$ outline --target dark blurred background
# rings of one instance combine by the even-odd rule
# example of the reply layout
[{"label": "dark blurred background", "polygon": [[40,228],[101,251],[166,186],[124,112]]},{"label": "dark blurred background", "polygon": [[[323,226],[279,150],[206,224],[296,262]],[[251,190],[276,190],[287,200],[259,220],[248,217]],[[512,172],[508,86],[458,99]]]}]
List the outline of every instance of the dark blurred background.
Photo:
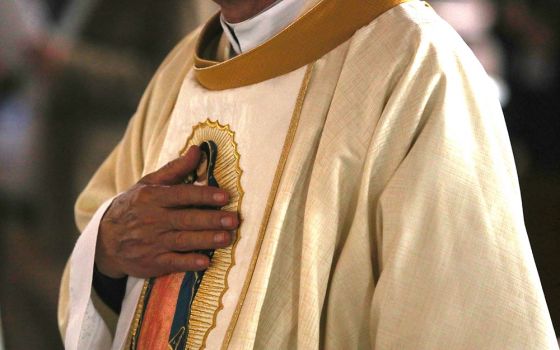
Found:
[{"label": "dark blurred background", "polygon": [[[95,170],[118,141],[149,79],[167,52],[186,34],[217,10],[209,0],[0,0],[0,348],[11,349],[61,349],[62,345],[57,328],[56,306],[61,273],[78,234],[73,222],[73,202]],[[519,172],[527,229],[556,332],[560,332],[560,237],[560,93],[560,0],[435,0],[430,3],[440,15],[453,25],[475,52],[494,81],[502,103]]]}]

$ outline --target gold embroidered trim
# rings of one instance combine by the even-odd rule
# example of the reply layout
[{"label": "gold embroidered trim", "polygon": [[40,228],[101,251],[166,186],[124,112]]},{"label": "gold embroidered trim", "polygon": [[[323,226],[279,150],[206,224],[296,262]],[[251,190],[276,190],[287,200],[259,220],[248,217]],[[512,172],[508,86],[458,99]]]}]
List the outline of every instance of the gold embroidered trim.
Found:
[{"label": "gold embroidered trim", "polygon": [[283,147],[269,194],[266,205],[262,222],[260,226],[256,244],[243,287],[235,310],[225,335],[221,349],[224,350],[228,348],[245,299],[252,279],[265,234],[276,197],[290,150],[295,137],[309,83],[311,79],[314,63],[312,63],[307,67],[297,99]]},{"label": "gold embroidered trim", "polygon": [[194,67],[195,77],[201,85],[210,90],[220,90],[244,86],[264,81],[288,73],[315,61],[352,37],[357,30],[368,24],[384,12],[408,0],[322,0],[298,19],[272,38],[254,49],[222,62],[213,61],[203,57],[205,45],[220,35],[222,31],[218,14],[211,19],[202,30],[197,43],[194,60]]},{"label": "gold embroidered trim", "polygon": [[[206,270],[191,307],[191,312],[189,320],[189,330],[185,349],[201,349],[206,347],[206,341],[210,332],[216,325],[216,321],[219,311],[223,309],[222,299],[229,287],[227,281],[230,270],[235,264],[235,249],[241,236],[239,228],[236,233],[236,238],[233,245],[214,251],[211,266]],[[222,125],[216,121],[207,120],[193,127],[193,131],[181,153],[185,153],[190,146],[197,145],[206,140],[213,140],[218,145],[218,155],[214,171],[214,175],[220,187],[230,193],[230,202],[221,210],[232,211],[239,211],[244,193],[240,181],[242,173],[240,166],[240,156],[235,139],[235,134],[228,125]]]},{"label": "gold embroidered trim", "polygon": [[146,294],[149,284],[148,278],[144,282],[142,290],[139,298],[134,316],[129,334],[126,342],[125,349],[131,349],[136,347],[135,341],[138,330],[140,320],[142,316]]}]

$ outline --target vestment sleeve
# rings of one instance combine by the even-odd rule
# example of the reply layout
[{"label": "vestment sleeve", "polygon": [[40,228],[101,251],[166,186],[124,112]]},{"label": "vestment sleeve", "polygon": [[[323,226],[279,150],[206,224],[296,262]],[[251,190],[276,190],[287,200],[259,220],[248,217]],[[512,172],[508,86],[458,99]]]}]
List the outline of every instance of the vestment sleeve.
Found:
[{"label": "vestment sleeve", "polygon": [[123,138],[94,175],[76,202],[75,211],[76,223],[82,233],[67,264],[61,284],[58,315],[60,329],[67,349],[90,348],[110,348],[116,325],[117,317],[96,295],[91,287],[96,238],[100,220],[114,197],[128,189],[144,175],[156,169],[160,149],[164,139],[168,119],[185,74],[192,66],[192,50],[198,30],[184,39],[168,56],[159,68],[143,96],[135,115],[131,118]]},{"label": "vestment sleeve", "polygon": [[[96,238],[101,218],[115,196],[135,183],[141,176],[143,170],[142,137],[143,119],[137,114],[131,120],[123,138],[95,174],[79,198],[75,206],[76,222],[82,234],[66,267],[65,276],[62,281],[59,305],[59,324],[63,338],[67,338],[65,333],[70,321],[76,318],[77,306],[78,302],[73,296],[82,294],[91,295],[92,311],[96,311],[101,318],[96,319],[98,328],[106,327],[113,334],[116,326],[117,315],[104,304],[91,287]],[[73,276],[80,276],[80,281],[76,280]],[[75,292],[80,289],[80,293]]]},{"label": "vestment sleeve", "polygon": [[426,54],[415,58],[396,87],[384,111],[383,122],[394,124],[387,141],[396,149],[402,149],[402,158],[380,196],[376,210],[378,275],[372,308],[372,338],[379,349],[557,349],[557,344],[525,229],[517,177],[504,119],[497,98],[485,73],[468,50],[451,51],[447,54],[427,48]]}]

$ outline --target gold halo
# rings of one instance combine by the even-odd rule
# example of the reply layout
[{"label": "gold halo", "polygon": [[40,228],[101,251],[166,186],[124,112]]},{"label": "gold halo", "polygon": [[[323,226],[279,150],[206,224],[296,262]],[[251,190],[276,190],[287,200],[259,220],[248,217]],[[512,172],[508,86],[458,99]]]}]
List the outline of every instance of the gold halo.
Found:
[{"label": "gold halo", "polygon": [[[238,228],[235,241],[232,246],[215,250],[210,267],[206,271],[192,304],[189,322],[189,331],[185,349],[205,348],[206,339],[211,330],[215,327],[218,313],[223,308],[222,299],[228,288],[227,278],[230,270],[235,264],[235,248],[240,238],[240,231]],[[228,125],[222,125],[218,122],[208,119],[193,127],[193,130],[180,154],[184,154],[192,146],[210,140],[216,143],[219,151],[214,169],[214,175],[220,187],[228,192],[230,196],[230,202],[221,210],[234,211],[239,211],[242,199],[244,193],[240,181],[242,173],[239,163],[240,157],[235,140],[235,134]]]}]

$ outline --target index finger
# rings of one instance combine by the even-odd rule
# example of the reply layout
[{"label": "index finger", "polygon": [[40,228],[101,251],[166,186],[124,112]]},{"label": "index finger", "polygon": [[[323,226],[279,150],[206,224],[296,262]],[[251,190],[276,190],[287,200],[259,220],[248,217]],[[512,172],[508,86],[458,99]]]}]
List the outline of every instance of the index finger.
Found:
[{"label": "index finger", "polygon": [[157,275],[162,275],[172,273],[190,271],[200,271],[206,269],[210,264],[210,260],[208,256],[198,253],[183,253],[169,252],[159,256],[154,260],[158,270]]},{"label": "index finger", "polygon": [[157,196],[159,202],[162,206],[167,207],[198,206],[206,206],[219,207],[228,203],[229,197],[227,192],[218,188],[210,186],[198,186],[190,184],[179,184],[181,185],[167,186],[163,186],[159,188]]},{"label": "index finger", "polygon": [[191,146],[185,154],[171,161],[156,171],[145,176],[139,181],[143,183],[155,185],[171,185],[180,183],[186,176],[198,166],[200,155],[200,149],[196,146]]}]

